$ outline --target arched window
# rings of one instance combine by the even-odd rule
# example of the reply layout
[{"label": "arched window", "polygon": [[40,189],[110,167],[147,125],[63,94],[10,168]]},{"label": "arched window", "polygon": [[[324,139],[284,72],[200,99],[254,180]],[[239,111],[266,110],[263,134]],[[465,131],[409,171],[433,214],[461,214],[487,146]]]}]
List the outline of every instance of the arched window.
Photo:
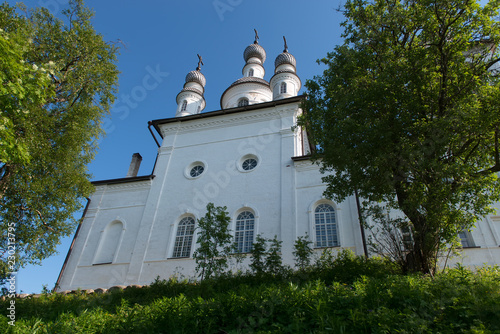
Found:
[{"label": "arched window", "polygon": [[253,77],[254,75],[254,69],[249,69],[248,75],[249,77]]},{"label": "arched window", "polygon": [[330,247],[339,246],[338,231],[336,219],[335,210],[330,204],[323,203],[317,206],[315,210],[315,225],[316,243],[316,247]]},{"label": "arched window", "polygon": [[179,222],[174,246],[173,255],[174,258],[186,257],[190,257],[195,225],[195,221],[193,217],[185,217]]},{"label": "arched window", "polygon": [[112,221],[104,230],[100,242],[94,263],[99,264],[112,263],[115,257],[118,248],[122,233],[123,229],[123,224],[119,221]]},{"label": "arched window", "polygon": [[249,105],[249,100],[247,98],[243,98],[239,100],[238,103],[238,107],[246,106]]},{"label": "arched window", "polygon": [[240,213],[237,217],[236,222],[235,236],[236,252],[241,253],[246,253],[251,251],[253,242],[254,231],[255,221],[255,217],[253,213],[248,211],[245,211]]},{"label": "arched window", "polygon": [[280,86],[280,94],[288,93],[287,92],[287,86],[285,82],[282,82]]},{"label": "arched window", "polygon": [[181,111],[186,111],[187,107],[187,100],[184,100],[181,107]]}]

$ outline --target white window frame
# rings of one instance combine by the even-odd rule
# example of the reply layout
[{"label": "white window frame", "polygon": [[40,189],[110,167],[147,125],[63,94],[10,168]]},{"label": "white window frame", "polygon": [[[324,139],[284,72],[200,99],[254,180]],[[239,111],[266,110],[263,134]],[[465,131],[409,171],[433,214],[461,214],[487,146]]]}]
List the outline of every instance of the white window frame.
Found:
[{"label": "white window frame", "polygon": [[282,82],[280,85],[280,94],[286,94],[287,92],[287,86],[286,82]]},{"label": "white window frame", "polygon": [[[240,210],[235,219],[234,228],[235,233],[234,240],[237,249],[236,252],[239,253],[249,253],[251,250],[255,239],[256,221],[255,214],[253,210],[243,209],[245,210]],[[241,219],[240,216],[245,213],[249,213],[252,217],[251,218],[243,217],[245,219]],[[239,222],[243,222],[243,229],[238,229]],[[252,225],[249,229],[249,221],[252,221]],[[241,244],[238,239],[241,235]],[[251,240],[247,240],[250,236],[251,231]]]},{"label": "white window frame", "polygon": [[[261,164],[261,157],[255,154],[249,153],[250,154],[246,154],[239,158],[237,162],[236,163],[237,170],[243,173],[247,173],[252,172],[258,169]],[[244,169],[243,167],[243,163],[249,159],[254,159],[257,163],[255,167],[251,169]]]},{"label": "white window frame", "polygon": [[[312,231],[311,236],[312,234],[314,248],[323,248],[340,247],[343,243],[341,236],[341,223],[339,218],[340,216],[339,212],[340,210],[337,205],[333,202],[325,199],[320,199],[312,204],[309,211],[310,219],[310,230]],[[336,233],[337,245],[328,245],[324,246],[322,245],[318,245],[317,229],[316,218],[316,210],[321,204],[325,204],[329,205],[333,208],[336,228]]]},{"label": "white window frame", "polygon": [[470,232],[466,230],[461,230],[463,231],[459,232],[458,236],[461,246],[463,249],[468,248],[475,248],[476,246]]},{"label": "white window frame", "polygon": [[244,203],[244,205],[234,212],[232,222],[232,231],[234,231],[234,236],[233,241],[236,242],[236,223],[238,216],[242,213],[247,211],[253,214],[254,218],[254,224],[252,240],[252,245],[255,241],[256,236],[260,233],[259,230],[259,213],[255,208],[254,210],[254,206],[249,203]]},{"label": "white window frame", "polygon": [[[187,179],[193,179],[191,180],[197,179],[205,175],[208,167],[206,161],[202,160],[197,160],[186,166],[186,167],[184,170],[184,174]],[[199,175],[195,176],[191,176],[191,171],[195,166],[199,166],[203,167],[203,170]]]},{"label": "white window frame", "polygon": [[242,98],[238,100],[237,105],[238,107],[242,107],[250,105],[249,104],[249,99],[247,98]]},{"label": "white window frame", "polygon": [[[192,254],[194,241],[195,241],[196,221],[195,217],[191,215],[187,215],[180,217],[175,225],[176,226],[175,230],[175,234],[173,237],[173,245],[171,254],[172,254],[171,258],[190,258]],[[186,242],[186,237],[190,236],[185,233],[181,236],[179,236],[179,230],[182,223],[188,219],[192,219],[193,223],[192,225],[193,227],[192,233],[190,237],[191,237],[188,254],[184,256],[185,252]],[[182,244],[179,251],[180,255],[176,256],[177,248],[177,242],[179,237],[183,238],[182,239]]]}]

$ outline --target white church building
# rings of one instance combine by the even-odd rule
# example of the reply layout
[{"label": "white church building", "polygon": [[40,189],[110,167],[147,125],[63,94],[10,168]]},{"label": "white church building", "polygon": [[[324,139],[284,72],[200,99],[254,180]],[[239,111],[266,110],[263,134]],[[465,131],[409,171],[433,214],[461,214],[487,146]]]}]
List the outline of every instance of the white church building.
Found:
[{"label": "white church building", "polygon": [[[221,96],[220,110],[205,112],[204,88],[206,80],[199,67],[187,74],[184,86],[178,95],[176,117],[155,120],[149,123],[162,137],[152,175],[137,176],[141,156],[135,153],[127,177],[93,182],[96,190],[90,199],[56,284],[58,291],[81,289],[107,288],[118,285],[150,284],[158,277],[167,279],[173,275],[195,277],[195,262],[192,255],[196,245],[196,221],[206,214],[206,205],[211,202],[218,206],[226,206],[232,220],[230,227],[240,252],[247,254],[258,233],[267,238],[278,237],[282,242],[282,255],[285,263],[293,265],[293,244],[298,237],[308,235],[316,248],[350,249],[361,256],[365,252],[355,197],[351,197],[339,204],[323,197],[324,186],[318,166],[309,160],[310,146],[305,131],[293,128],[301,111],[300,106],[304,96],[298,95],[302,83],[296,72],[296,60],[287,48],[275,58],[273,75],[269,81],[264,80],[266,53],[257,40],[244,50],[243,77],[231,84]],[[488,216],[483,219],[472,232],[461,235],[464,248],[461,255],[448,263],[460,262],[465,265],[500,264],[500,216]]]}]

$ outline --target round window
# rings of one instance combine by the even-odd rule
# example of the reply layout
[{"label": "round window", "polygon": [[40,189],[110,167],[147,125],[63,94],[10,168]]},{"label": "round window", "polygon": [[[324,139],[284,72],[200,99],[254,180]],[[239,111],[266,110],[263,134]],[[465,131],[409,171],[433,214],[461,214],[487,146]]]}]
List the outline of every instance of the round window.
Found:
[{"label": "round window", "polygon": [[237,169],[241,172],[250,172],[254,170],[258,167],[260,163],[260,158],[253,154],[246,154],[239,159],[237,163]]},{"label": "round window", "polygon": [[186,166],[184,170],[184,174],[186,178],[191,179],[195,179],[199,177],[207,170],[207,166],[205,162],[203,161],[196,161]]},{"label": "round window", "polygon": [[242,164],[242,169],[246,171],[249,171],[253,169],[257,166],[257,160],[253,158],[247,158],[249,159],[245,159]]},{"label": "round window", "polygon": [[192,167],[190,171],[190,176],[194,178],[202,174],[204,170],[204,167],[201,165],[197,165],[193,167]]}]

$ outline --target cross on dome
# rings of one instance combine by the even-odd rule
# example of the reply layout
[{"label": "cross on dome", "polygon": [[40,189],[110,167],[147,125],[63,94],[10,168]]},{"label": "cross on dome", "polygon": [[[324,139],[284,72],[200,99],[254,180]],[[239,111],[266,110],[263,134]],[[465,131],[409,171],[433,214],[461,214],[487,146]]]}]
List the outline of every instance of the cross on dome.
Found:
[{"label": "cross on dome", "polygon": [[202,58],[198,53],[197,55],[199,59],[198,64],[198,65],[196,69],[198,71],[202,70],[201,69],[201,65],[205,65],[204,64],[202,60]]}]

